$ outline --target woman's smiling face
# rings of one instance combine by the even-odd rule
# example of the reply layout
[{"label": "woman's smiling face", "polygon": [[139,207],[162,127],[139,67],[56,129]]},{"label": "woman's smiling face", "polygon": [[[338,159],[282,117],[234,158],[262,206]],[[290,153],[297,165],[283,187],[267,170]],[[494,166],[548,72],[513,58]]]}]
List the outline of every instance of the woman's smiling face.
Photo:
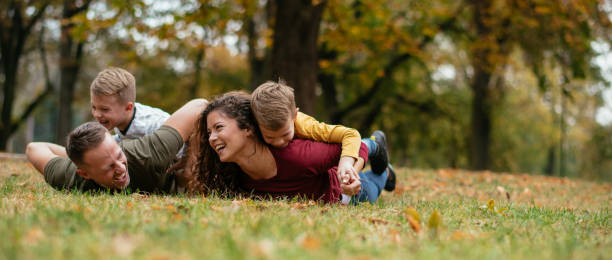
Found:
[{"label": "woman's smiling face", "polygon": [[249,136],[251,136],[251,130],[247,129],[240,129],[236,120],[227,116],[221,112],[216,110],[209,113],[207,117],[207,129],[209,145],[215,150],[222,162],[237,162],[241,153],[249,141]]}]

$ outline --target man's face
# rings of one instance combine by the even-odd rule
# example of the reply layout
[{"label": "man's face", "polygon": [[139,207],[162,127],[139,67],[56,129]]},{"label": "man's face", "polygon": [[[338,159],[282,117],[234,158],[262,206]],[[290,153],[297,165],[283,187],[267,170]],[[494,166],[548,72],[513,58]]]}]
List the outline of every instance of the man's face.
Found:
[{"label": "man's face", "polygon": [[133,103],[131,102],[124,104],[120,101],[118,95],[112,95],[108,96],[104,95],[97,95],[93,93],[90,93],[92,114],[95,119],[106,128],[110,130],[116,127],[121,130],[125,130],[131,120],[133,113]]},{"label": "man's face", "polygon": [[291,141],[294,137],[294,126],[295,118],[290,117],[280,129],[274,130],[267,129],[260,124],[260,130],[266,143],[276,148],[283,148],[287,146]]},{"label": "man's face", "polygon": [[102,143],[95,147],[86,151],[83,155],[83,165],[80,165],[77,173],[87,179],[90,179],[104,187],[114,189],[123,189],[127,187],[130,181],[127,166],[127,160],[124,153],[116,142],[109,133],[106,133],[104,141]]}]

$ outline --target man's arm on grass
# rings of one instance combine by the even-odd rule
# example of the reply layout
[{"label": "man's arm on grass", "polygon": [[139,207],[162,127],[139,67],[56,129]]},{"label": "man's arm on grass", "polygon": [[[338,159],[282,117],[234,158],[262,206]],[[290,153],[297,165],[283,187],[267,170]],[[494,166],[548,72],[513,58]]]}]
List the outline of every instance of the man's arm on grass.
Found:
[{"label": "man's arm on grass", "polygon": [[39,172],[44,175],[44,169],[47,163],[52,159],[56,157],[68,157],[66,151],[64,147],[56,144],[43,142],[32,142],[27,145],[26,150],[26,155],[28,160],[35,168]]},{"label": "man's arm on grass", "polygon": [[200,117],[202,111],[207,107],[208,101],[204,99],[195,99],[190,101],[184,105],[171,115],[171,117],[167,119],[164,125],[169,126],[175,129],[179,132],[183,139],[183,142],[187,140],[194,129],[196,120]]}]

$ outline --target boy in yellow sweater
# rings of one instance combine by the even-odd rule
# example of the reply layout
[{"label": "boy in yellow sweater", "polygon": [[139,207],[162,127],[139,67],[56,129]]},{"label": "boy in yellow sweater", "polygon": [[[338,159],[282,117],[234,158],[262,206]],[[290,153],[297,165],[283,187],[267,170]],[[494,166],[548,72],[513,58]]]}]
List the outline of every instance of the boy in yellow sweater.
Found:
[{"label": "boy in yellow sweater", "polygon": [[[294,90],[282,82],[275,82],[269,81],[255,88],[252,94],[251,105],[254,116],[258,123],[265,142],[276,148],[285,148],[294,137],[330,143],[342,143],[342,149],[341,158],[338,164],[338,174],[344,184],[343,193],[348,189],[360,185],[349,185],[359,178],[358,172],[363,168],[363,161],[359,158],[358,154],[362,140],[357,130],[339,125],[330,125],[319,122],[315,119],[299,111],[295,103]],[[388,156],[385,137],[381,131],[376,131],[371,139],[364,139],[364,143],[371,149],[369,158],[374,173],[379,175],[386,171],[388,163]],[[390,181],[395,187],[395,177],[393,172],[389,171],[388,185],[384,189],[392,190]],[[359,191],[353,190],[351,195]]]}]

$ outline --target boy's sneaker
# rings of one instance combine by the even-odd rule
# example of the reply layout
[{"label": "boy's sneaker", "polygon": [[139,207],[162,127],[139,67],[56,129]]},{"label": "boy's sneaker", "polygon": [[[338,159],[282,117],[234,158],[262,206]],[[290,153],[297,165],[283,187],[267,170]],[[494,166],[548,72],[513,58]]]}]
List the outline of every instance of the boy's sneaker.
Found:
[{"label": "boy's sneaker", "polygon": [[396,175],[394,170],[392,166],[389,163],[388,168],[388,175],[384,188],[387,191],[392,191],[395,189],[396,183]]},{"label": "boy's sneaker", "polygon": [[376,130],[371,135],[370,139],[374,140],[377,145],[376,149],[373,155],[370,159],[371,167],[373,173],[379,175],[383,173],[386,169],[389,162],[389,156],[387,150],[386,136],[382,131]]}]

